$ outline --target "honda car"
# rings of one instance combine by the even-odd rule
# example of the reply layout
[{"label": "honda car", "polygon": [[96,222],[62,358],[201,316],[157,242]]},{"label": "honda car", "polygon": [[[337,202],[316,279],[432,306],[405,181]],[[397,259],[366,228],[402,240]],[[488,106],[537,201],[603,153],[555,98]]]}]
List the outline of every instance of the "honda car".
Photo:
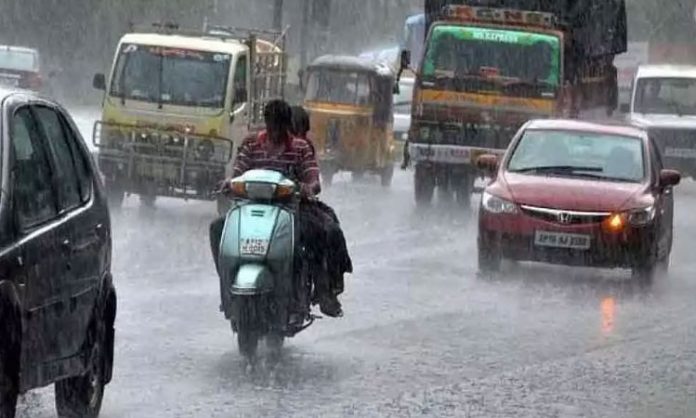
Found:
[{"label": "honda car", "polygon": [[488,171],[493,179],[483,192],[480,208],[478,246],[479,269],[482,274],[498,271],[502,259],[542,262],[556,264],[631,269],[634,277],[642,282],[651,282],[659,267],[666,268],[669,263],[673,234],[673,189],[680,181],[680,172],[664,168],[659,151],[644,129],[627,126],[609,125],[566,120],[540,120],[528,122],[519,130],[502,159],[492,155],[481,156],[477,162],[479,168]]}]

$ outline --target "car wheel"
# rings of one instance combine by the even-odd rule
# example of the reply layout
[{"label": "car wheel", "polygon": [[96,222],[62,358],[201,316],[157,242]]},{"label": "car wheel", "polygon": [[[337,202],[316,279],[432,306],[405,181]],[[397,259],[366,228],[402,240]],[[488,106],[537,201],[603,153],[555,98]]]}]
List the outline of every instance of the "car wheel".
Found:
[{"label": "car wheel", "polygon": [[652,285],[654,281],[657,271],[657,263],[653,262],[647,262],[647,263],[636,266],[632,269],[632,277],[634,281],[638,284],[643,287]]},{"label": "car wheel", "polygon": [[55,387],[56,407],[59,418],[98,418],[104,394],[105,382],[105,367],[107,363],[106,331],[104,322],[100,321],[94,328],[94,342],[87,371],[83,375],[69,378],[56,382]]},{"label": "car wheel", "polygon": [[502,256],[499,249],[488,240],[483,240],[479,238],[478,243],[478,268],[480,276],[489,277],[499,272],[502,261]]},{"label": "car wheel", "polygon": [[418,206],[422,206],[429,205],[432,201],[435,185],[431,170],[425,167],[418,165],[415,168],[414,181],[415,199]]},{"label": "car wheel", "polygon": [[9,308],[10,305],[0,297],[0,318],[2,318],[2,323],[0,323],[0,353],[0,418],[14,418],[15,414],[18,394],[18,376],[19,372],[18,367],[20,359],[18,338],[20,333],[16,326],[18,323],[18,319],[15,315],[16,311]]}]

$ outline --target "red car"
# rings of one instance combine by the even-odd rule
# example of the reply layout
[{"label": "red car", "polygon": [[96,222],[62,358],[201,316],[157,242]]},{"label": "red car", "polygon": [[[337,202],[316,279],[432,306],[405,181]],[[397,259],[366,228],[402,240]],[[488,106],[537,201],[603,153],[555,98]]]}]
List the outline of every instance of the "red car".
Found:
[{"label": "red car", "polygon": [[35,49],[13,46],[4,46],[0,45],[0,87],[19,88],[40,92],[43,86],[43,82],[41,74],[39,55]]},{"label": "red car", "polygon": [[659,151],[645,130],[629,126],[607,125],[567,120],[537,120],[528,122],[518,132],[501,160],[492,155],[481,156],[477,162],[480,168],[489,172],[493,180],[484,190],[480,207],[478,245],[479,271],[485,274],[497,271],[503,258],[514,260],[544,262],[555,264],[632,269],[635,278],[643,282],[651,282],[658,267],[668,267],[673,235],[673,188],[682,178],[678,171],[664,169]]}]

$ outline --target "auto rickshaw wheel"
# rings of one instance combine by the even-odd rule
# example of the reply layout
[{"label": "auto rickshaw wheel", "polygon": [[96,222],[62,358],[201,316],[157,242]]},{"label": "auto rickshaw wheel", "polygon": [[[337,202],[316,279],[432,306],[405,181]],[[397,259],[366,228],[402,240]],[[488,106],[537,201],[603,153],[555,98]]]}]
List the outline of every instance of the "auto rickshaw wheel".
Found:
[{"label": "auto rickshaw wheel", "polygon": [[415,198],[417,205],[421,206],[430,204],[434,193],[435,183],[432,170],[428,167],[416,164],[414,178],[414,184]]},{"label": "auto rickshaw wheel", "polygon": [[389,164],[384,168],[383,168],[380,174],[381,185],[384,187],[390,187],[393,179],[394,171],[394,166],[393,164]]}]

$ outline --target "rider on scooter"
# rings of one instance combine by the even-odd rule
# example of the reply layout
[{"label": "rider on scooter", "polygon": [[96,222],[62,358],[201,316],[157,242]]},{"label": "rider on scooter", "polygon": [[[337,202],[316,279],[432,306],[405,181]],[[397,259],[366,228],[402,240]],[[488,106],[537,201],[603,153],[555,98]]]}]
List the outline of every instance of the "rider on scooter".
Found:
[{"label": "rider on scooter", "polygon": [[[292,112],[290,106],[282,100],[273,100],[268,103],[264,110],[266,129],[257,136],[246,140],[241,146],[233,166],[233,178],[253,169],[266,169],[280,172],[299,183],[302,200],[299,210],[300,244],[307,249],[307,261],[314,270],[316,295],[322,312],[327,316],[336,317],[342,316],[343,312],[335,292],[331,288],[328,275],[324,266],[327,255],[328,236],[332,236],[332,229],[340,227],[329,217],[320,215],[321,211],[315,209],[315,197],[320,191],[319,168],[313,148],[307,140],[292,135]],[[224,216],[214,221],[210,227],[210,241],[214,258],[217,264],[221,235],[224,225]],[[228,188],[228,180],[223,187]]]}]

